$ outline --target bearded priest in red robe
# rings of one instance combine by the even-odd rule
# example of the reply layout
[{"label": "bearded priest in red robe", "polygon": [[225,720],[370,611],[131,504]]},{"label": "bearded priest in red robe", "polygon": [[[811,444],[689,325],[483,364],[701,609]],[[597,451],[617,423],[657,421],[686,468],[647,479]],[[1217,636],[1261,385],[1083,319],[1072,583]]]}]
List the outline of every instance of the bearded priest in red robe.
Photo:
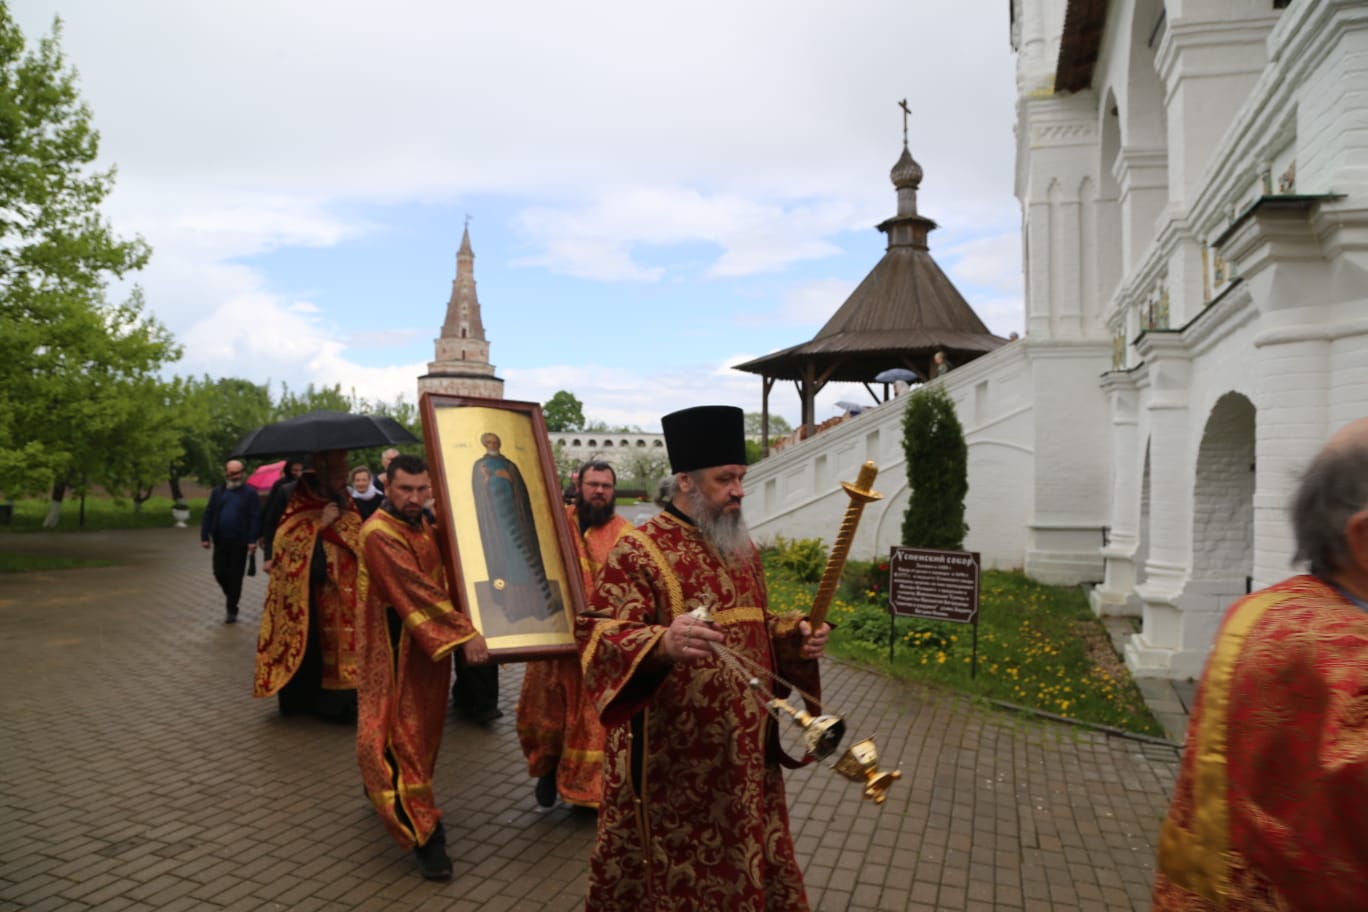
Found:
[{"label": "bearded priest in red robe", "polygon": [[[537,779],[534,793],[538,808],[546,810],[555,806],[557,795],[571,805],[598,808],[601,793],[604,731],[593,703],[585,697],[578,655],[527,662],[517,713],[517,729],[531,776]],[[633,527],[615,508],[616,472],[607,461],[590,461],[576,473],[575,500],[566,509],[571,528],[578,531],[576,543],[585,594],[592,593],[595,581],[615,542]]]},{"label": "bearded priest in red robe", "polygon": [[345,449],[314,454],[310,469],[300,476],[275,530],[269,583],[258,638],[254,686],[255,697],[277,695],[281,715],[310,713],[335,721],[352,722],[356,713],[356,587],[361,519],[346,491],[348,467]]},{"label": "bearded priest in red robe", "polygon": [[434,529],[423,509],[432,492],[426,463],[415,455],[394,456],[386,470],[385,500],[362,528],[364,563],[359,589],[359,709],[356,750],[366,792],[391,835],[403,850],[413,850],[421,875],[430,880],[449,880],[453,868],[445,849],[445,832],[433,790],[433,773],[442,734],[454,651],[460,647],[471,663],[488,659],[487,646],[467,616],[453,606]]},{"label": "bearded priest in red robe", "polygon": [[[586,687],[607,730],[603,789],[596,842],[591,855],[588,910],[722,909],[745,912],[809,909],[795,855],[780,764],[795,765],[780,749],[775,724],[741,675],[733,671],[714,647],[721,647],[819,697],[818,662],[830,628],[824,623],[816,631],[798,614],[781,616],[769,612],[762,565],[739,513],[746,470],[743,412],[728,406],[703,406],[665,415],[662,422],[676,487],[664,511],[621,539],[610,555],[576,631]],[[708,621],[690,614],[707,608]]]},{"label": "bearded priest in red robe", "polygon": [[1198,688],[1170,813],[1162,828],[1152,909],[1162,912],[1177,910],[1293,910],[1319,912],[1365,908],[1368,903],[1368,721],[1368,418],[1341,428],[1306,470],[1290,510],[1297,546],[1296,561],[1308,561],[1310,571],[1243,598],[1229,609],[1219,631]]}]

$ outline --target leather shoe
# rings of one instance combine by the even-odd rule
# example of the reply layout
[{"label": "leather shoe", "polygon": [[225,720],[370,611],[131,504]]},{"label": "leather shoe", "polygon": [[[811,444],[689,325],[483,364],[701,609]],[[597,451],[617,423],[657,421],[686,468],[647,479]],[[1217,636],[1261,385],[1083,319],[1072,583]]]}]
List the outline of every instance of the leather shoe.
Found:
[{"label": "leather shoe", "polygon": [[450,880],[452,873],[452,863],[445,850],[445,840],[436,834],[425,844],[414,848],[414,855],[421,874],[424,879],[435,881],[445,881]]},{"label": "leather shoe", "polygon": [[558,794],[555,769],[553,771],[539,777],[535,785],[534,793],[539,810],[549,810],[557,804]]}]

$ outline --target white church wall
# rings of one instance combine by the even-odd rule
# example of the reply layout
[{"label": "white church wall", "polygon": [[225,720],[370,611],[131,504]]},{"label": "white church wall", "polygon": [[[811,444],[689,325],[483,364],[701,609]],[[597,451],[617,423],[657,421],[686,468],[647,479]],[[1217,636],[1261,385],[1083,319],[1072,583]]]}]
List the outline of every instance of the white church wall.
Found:
[{"label": "white church wall", "polygon": [[[1285,507],[1295,481],[1329,432],[1368,411],[1368,205],[1368,102],[1368,6],[1348,0],[1294,4],[1278,11],[1262,0],[1124,0],[1110,4],[1090,90],[1073,94],[1096,105],[1097,163],[1075,174],[1095,186],[1099,214],[1116,199],[1121,230],[1100,235],[1092,270],[1104,295],[1117,256],[1122,268],[1101,318],[1115,336],[1116,359],[1102,381],[1113,452],[1104,583],[1093,593],[1098,611],[1142,610],[1142,630],[1127,647],[1127,662],[1136,673],[1182,677],[1199,673],[1220,615],[1249,583],[1258,588],[1289,575],[1293,545]],[[1069,180],[1057,151],[1018,141],[1018,188],[1046,174],[1065,187]],[[1028,287],[1028,314],[1047,313],[1052,305],[1033,298],[1058,286],[1059,253],[1031,250]],[[1032,240],[1047,238],[1057,213],[1022,193],[1027,232]],[[1040,402],[1035,408],[1038,440],[1056,432]],[[1053,460],[1037,448],[1037,501],[1043,466]],[[1044,107],[1047,102],[1023,93],[1022,107]],[[1050,97],[1051,111],[1065,108],[1065,100]],[[1036,319],[1031,336],[1050,328]],[[1345,199],[1295,197],[1335,193]]]},{"label": "white church wall", "polygon": [[[850,500],[839,483],[854,481],[864,460],[874,460],[879,471],[874,488],[883,496],[865,507],[851,550],[852,558],[865,559],[887,554],[890,547],[901,543],[901,528],[909,497],[902,440],[902,419],[908,393],[769,457],[749,469],[746,481],[745,515],[755,540],[767,543],[777,538],[817,538],[833,543]],[[1026,514],[1031,486],[1031,374],[1020,345],[1009,345],[956,369],[939,380],[954,402],[968,445],[969,491],[966,501],[967,549],[980,551],[985,567],[1020,568],[1024,561]]]},{"label": "white church wall", "polygon": [[1286,10],[1286,18],[1275,37],[1275,51],[1283,58],[1286,83],[1296,86],[1298,147],[1296,168],[1298,185],[1343,193],[1368,192],[1368,107],[1364,100],[1364,88],[1368,83],[1368,11],[1360,0],[1318,0],[1314,3],[1294,3]]},{"label": "white church wall", "polygon": [[[1219,617],[1246,586],[1263,587],[1289,575],[1293,543],[1286,508],[1295,481],[1330,432],[1368,413],[1368,55],[1368,5],[1352,0],[1320,0],[1275,10],[1264,0],[1116,0],[1110,5],[1091,90],[1052,93],[1047,63],[1057,52],[1061,2],[1015,0],[1019,91],[1016,184],[1024,215],[1027,336],[1019,343],[955,371],[942,381],[956,403],[970,446],[969,547],[982,551],[989,566],[1019,566],[1046,581],[1104,580],[1093,602],[1101,611],[1141,613],[1143,630],[1126,646],[1126,661],[1137,675],[1192,676],[1200,672]],[[853,478],[860,435],[877,426],[883,501],[866,509],[856,556],[882,550],[897,540],[908,495],[901,455],[901,411],[896,401],[859,418],[870,425],[843,426],[752,468],[752,528],[831,540],[847,502],[837,483]],[[1244,215],[1265,197],[1282,198]]]},{"label": "white church wall", "polygon": [[1110,362],[1110,345],[1103,343],[1036,342],[1028,336],[1025,350],[1030,362],[1034,398],[1030,436],[1034,456],[1025,569],[1034,578],[1045,582],[1066,584],[1103,579],[1101,551],[1110,511],[1113,457],[1107,403],[1098,381]]}]

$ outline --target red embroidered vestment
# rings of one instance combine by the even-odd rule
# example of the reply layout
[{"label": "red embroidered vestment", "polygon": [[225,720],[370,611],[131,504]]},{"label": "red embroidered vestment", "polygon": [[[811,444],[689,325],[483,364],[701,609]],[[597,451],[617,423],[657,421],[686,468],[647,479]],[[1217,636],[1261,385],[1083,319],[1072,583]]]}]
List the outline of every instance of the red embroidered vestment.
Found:
[{"label": "red embroidered vestment", "polygon": [[772,721],[744,680],[715,657],[688,664],[670,665],[656,647],[672,618],[706,604],[729,649],[817,694],[816,660],[800,660],[799,617],[771,615],[758,553],[737,564],[722,561],[694,526],[663,512],[622,539],[610,555],[591,598],[591,613],[577,619],[577,630],[586,687],[607,729],[598,834],[591,857],[588,908],[595,910],[727,909],[731,912],[808,909],[801,873],[795,858]]},{"label": "red embroidered vestment", "polygon": [[[558,794],[570,804],[598,808],[601,791],[604,731],[593,703],[585,698],[578,654],[527,662],[517,713],[517,729],[531,777],[539,777],[555,770]],[[596,577],[617,540],[633,528],[629,521],[615,513],[606,524],[588,529],[576,541],[585,594],[592,594]],[[566,508],[571,528],[578,531],[579,522],[574,504]]]},{"label": "red embroidered vestment", "polygon": [[1368,899],[1368,725],[1368,614],[1321,580],[1304,574],[1242,599],[1226,615],[1199,685],[1172,805],[1162,829],[1153,910],[1303,910],[1321,912],[1362,908]]},{"label": "red embroidered vestment", "polygon": [[450,652],[476,635],[471,620],[452,605],[433,527],[424,516],[416,528],[381,508],[365,522],[360,536],[365,561],[358,588],[361,605],[358,617],[360,679],[358,688],[357,757],[366,791],[392,836],[403,849],[428,842],[441,816],[433,795],[432,780],[445,718],[451,670]]},{"label": "red embroidered vestment", "polygon": [[328,578],[314,590],[322,660],[322,688],[329,690],[353,690],[357,680],[355,631],[356,587],[361,517],[349,504],[332,524],[320,532],[322,511],[331,501],[314,494],[300,484],[293,494],[277,527],[273,547],[273,563],[258,638],[253,695],[264,698],[276,693],[296,674],[308,644],[311,569],[317,540],[321,537]]}]

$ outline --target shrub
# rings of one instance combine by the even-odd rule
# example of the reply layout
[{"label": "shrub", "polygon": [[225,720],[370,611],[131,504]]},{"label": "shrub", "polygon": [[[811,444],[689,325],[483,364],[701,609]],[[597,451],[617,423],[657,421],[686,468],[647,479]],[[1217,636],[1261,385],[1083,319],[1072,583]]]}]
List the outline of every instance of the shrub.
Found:
[{"label": "shrub", "polygon": [[816,538],[792,540],[777,535],[773,545],[775,565],[790,573],[797,581],[808,583],[820,581],[826,566],[828,553],[825,543]]},{"label": "shrub", "polygon": [[941,386],[934,386],[914,392],[905,410],[903,424],[907,476],[911,494],[902,528],[902,541],[905,546],[949,550],[961,550],[968,527],[964,521],[964,501],[968,490],[967,471],[967,448],[953,402]]}]

